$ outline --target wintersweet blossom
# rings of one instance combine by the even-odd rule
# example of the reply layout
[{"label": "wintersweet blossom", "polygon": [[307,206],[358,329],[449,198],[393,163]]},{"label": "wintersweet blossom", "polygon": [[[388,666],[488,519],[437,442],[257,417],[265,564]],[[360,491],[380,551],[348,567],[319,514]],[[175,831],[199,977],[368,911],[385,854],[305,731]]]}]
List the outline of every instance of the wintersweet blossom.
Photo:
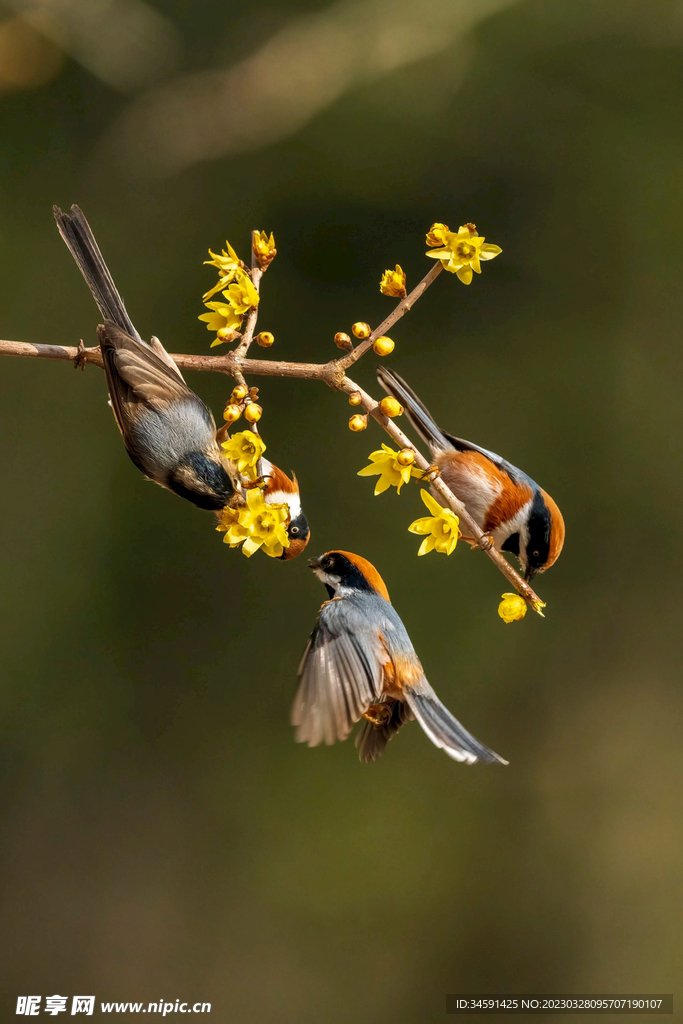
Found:
[{"label": "wintersweet blossom", "polygon": [[421,535],[426,535],[418,551],[419,557],[433,550],[448,555],[452,554],[456,547],[459,535],[459,517],[451,510],[440,505],[425,489],[421,489],[422,502],[433,515],[415,520],[408,528],[410,532]]},{"label": "wintersweet blossom", "polygon": [[357,475],[362,476],[379,475],[373,494],[378,495],[393,486],[397,487],[397,493],[400,493],[401,487],[410,480],[411,476],[418,475],[414,465],[405,465],[398,459],[401,453],[382,443],[382,449],[372,452],[369,457],[370,464],[359,471]]},{"label": "wintersweet blossom", "polygon": [[251,480],[255,480],[258,475],[258,463],[266,449],[266,445],[259,435],[250,430],[247,430],[231,434],[221,445],[225,458],[229,459],[236,467],[240,474]]},{"label": "wintersweet blossom", "polygon": [[[230,332],[236,333],[242,322],[242,317],[237,314],[232,304],[215,301],[209,301],[204,303],[211,312],[199,315],[198,319],[205,322],[208,330],[217,333],[216,339],[211,343],[211,347],[224,343],[228,338],[219,333],[226,335]],[[234,336],[229,339],[234,340]]]},{"label": "wintersweet blossom", "polygon": [[[457,275],[461,282],[467,285],[471,284],[473,272],[481,273],[480,261],[490,260],[502,252],[500,246],[485,243],[485,237],[476,235],[476,228],[474,224],[469,223],[460,227],[457,233],[446,231],[444,225],[433,225],[427,244],[432,244],[429,240],[431,235],[435,238],[443,235],[443,246],[439,248],[432,248],[425,254],[430,257],[441,260],[444,269]],[[435,229],[445,229],[437,232]]]},{"label": "wintersweet blossom", "polygon": [[272,231],[268,237],[267,231],[254,232],[253,241],[253,251],[257,259],[259,266],[263,269],[267,268],[277,254],[277,250],[275,246],[274,237]]},{"label": "wintersweet blossom", "polygon": [[216,530],[225,533],[224,542],[235,548],[241,544],[243,554],[248,558],[260,549],[271,557],[280,557],[289,544],[286,528],[289,512],[288,506],[283,503],[267,503],[259,487],[253,487],[247,490],[245,504],[235,509],[227,507],[223,510],[221,522]]},{"label": "wintersweet blossom", "polygon": [[402,270],[401,266],[397,264],[394,271],[388,269],[384,271],[380,283],[380,290],[382,294],[392,297],[401,298],[406,295],[406,273]]},{"label": "wintersweet blossom", "polygon": [[234,309],[236,314],[242,316],[251,308],[257,306],[260,300],[259,294],[252,282],[250,277],[245,271],[239,270],[234,281],[222,292],[228,302]]},{"label": "wintersweet blossom", "polygon": [[204,261],[205,265],[213,266],[217,268],[219,273],[219,281],[213,288],[204,294],[203,299],[205,301],[224,288],[233,281],[238,271],[242,266],[242,262],[228,241],[226,239],[226,249],[222,250],[220,254],[216,254],[212,250],[208,250],[209,254],[212,258],[208,261]]},{"label": "wintersweet blossom", "polygon": [[258,305],[260,297],[249,276],[244,270],[236,269],[234,279],[222,293],[226,301],[222,302],[218,301],[204,303],[211,312],[202,314],[198,318],[207,323],[207,329],[217,333],[216,339],[212,342],[211,347],[221,344],[226,341],[234,340],[235,335],[230,336],[229,332],[237,331],[241,325],[244,315],[249,309]]},{"label": "wintersweet blossom", "polygon": [[505,623],[509,623],[521,619],[525,616],[527,608],[527,603],[518,593],[503,593],[501,602],[498,607],[498,613]]},{"label": "wintersweet blossom", "polygon": [[444,246],[447,241],[447,235],[451,232],[447,225],[439,223],[434,223],[431,227],[426,237],[426,244],[431,247],[437,247]]}]

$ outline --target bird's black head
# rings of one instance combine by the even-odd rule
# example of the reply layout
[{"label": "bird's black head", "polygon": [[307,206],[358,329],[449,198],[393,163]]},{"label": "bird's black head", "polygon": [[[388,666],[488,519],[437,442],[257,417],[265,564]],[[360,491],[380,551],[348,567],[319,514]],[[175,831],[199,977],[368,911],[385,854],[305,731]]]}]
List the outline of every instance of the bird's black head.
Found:
[{"label": "bird's black head", "polygon": [[325,585],[331,599],[340,589],[345,592],[376,593],[388,601],[390,600],[386,585],[373,565],[363,557],[347,551],[339,550],[328,552],[318,558],[309,560],[309,566]]},{"label": "bird's black head", "polygon": [[539,572],[544,570],[549,564],[552,529],[552,516],[540,490],[534,497],[527,525],[528,535],[525,546],[522,562],[524,566],[524,577],[528,583]]},{"label": "bird's black head", "polygon": [[221,464],[209,458],[201,452],[195,451],[186,454],[169,476],[168,485],[171,490],[200,508],[208,510],[219,510],[226,506],[235,492],[228,474]]},{"label": "bird's black head", "polygon": [[290,523],[287,529],[287,533],[289,541],[289,546],[285,549],[280,557],[284,560],[290,560],[296,557],[306,548],[310,538],[310,530],[308,522],[304,514],[300,512]]}]

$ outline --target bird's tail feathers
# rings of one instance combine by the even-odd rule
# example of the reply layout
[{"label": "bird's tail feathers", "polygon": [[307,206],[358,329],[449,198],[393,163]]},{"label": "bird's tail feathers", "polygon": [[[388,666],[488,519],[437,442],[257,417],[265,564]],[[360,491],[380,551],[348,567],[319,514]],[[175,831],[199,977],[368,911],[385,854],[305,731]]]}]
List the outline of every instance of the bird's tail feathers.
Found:
[{"label": "bird's tail feathers", "polygon": [[405,722],[412,719],[413,715],[408,705],[401,701],[388,698],[385,703],[389,707],[391,712],[386,722],[379,726],[369,720],[365,720],[361,728],[357,733],[355,739],[355,744],[359,752],[359,759],[363,762],[367,763],[377,760],[383,753],[389,741],[398,731]]},{"label": "bird's tail feathers", "polygon": [[505,764],[509,763],[484,745],[468,732],[441,702],[425,678],[418,686],[404,689],[406,700],[412,712],[426,734],[437,747],[444,750],[453,759],[470,764],[478,762],[499,762]]},{"label": "bird's tail feathers", "polygon": [[59,232],[67,246],[87,283],[104,319],[110,321],[136,339],[141,340],[127,312],[122,299],[116,287],[88,223],[80,208],[74,205],[67,214],[55,205],[53,211]]},{"label": "bird's tail feathers", "polygon": [[454,446],[435,422],[425,405],[401,377],[394,371],[380,366],[377,371],[377,375],[379,382],[383,388],[403,405],[408,419],[431,449],[450,449]]}]

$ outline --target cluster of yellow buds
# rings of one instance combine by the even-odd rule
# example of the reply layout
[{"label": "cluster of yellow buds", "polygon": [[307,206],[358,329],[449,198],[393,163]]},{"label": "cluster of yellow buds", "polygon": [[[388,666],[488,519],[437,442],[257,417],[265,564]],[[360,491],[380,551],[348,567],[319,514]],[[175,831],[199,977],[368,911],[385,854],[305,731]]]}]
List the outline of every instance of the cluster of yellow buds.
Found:
[{"label": "cluster of yellow buds", "polygon": [[233,390],[223,412],[223,418],[228,425],[232,425],[243,415],[248,422],[255,423],[261,418],[263,411],[257,401],[258,395],[258,387],[248,388],[244,385],[238,383]]},{"label": "cluster of yellow buds", "polygon": [[[375,339],[372,346],[374,353],[383,357],[388,355],[394,350],[395,344],[392,339],[386,336],[380,336]],[[370,325],[366,322],[362,321],[358,321],[352,325],[352,333],[358,340],[363,341],[369,339],[372,333]],[[353,343],[351,338],[346,332],[337,332],[334,337],[335,346],[345,351],[351,351],[353,348]]]}]

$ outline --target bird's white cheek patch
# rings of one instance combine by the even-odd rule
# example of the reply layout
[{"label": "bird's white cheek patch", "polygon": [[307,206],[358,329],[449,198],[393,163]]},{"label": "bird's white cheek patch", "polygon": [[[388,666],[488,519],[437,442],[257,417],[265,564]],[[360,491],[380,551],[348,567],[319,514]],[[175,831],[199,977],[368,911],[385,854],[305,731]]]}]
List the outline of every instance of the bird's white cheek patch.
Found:
[{"label": "bird's white cheek patch", "polygon": [[299,493],[287,493],[280,491],[267,494],[265,499],[267,503],[278,504],[285,504],[289,507],[291,520],[295,519],[301,512],[301,503]]}]

